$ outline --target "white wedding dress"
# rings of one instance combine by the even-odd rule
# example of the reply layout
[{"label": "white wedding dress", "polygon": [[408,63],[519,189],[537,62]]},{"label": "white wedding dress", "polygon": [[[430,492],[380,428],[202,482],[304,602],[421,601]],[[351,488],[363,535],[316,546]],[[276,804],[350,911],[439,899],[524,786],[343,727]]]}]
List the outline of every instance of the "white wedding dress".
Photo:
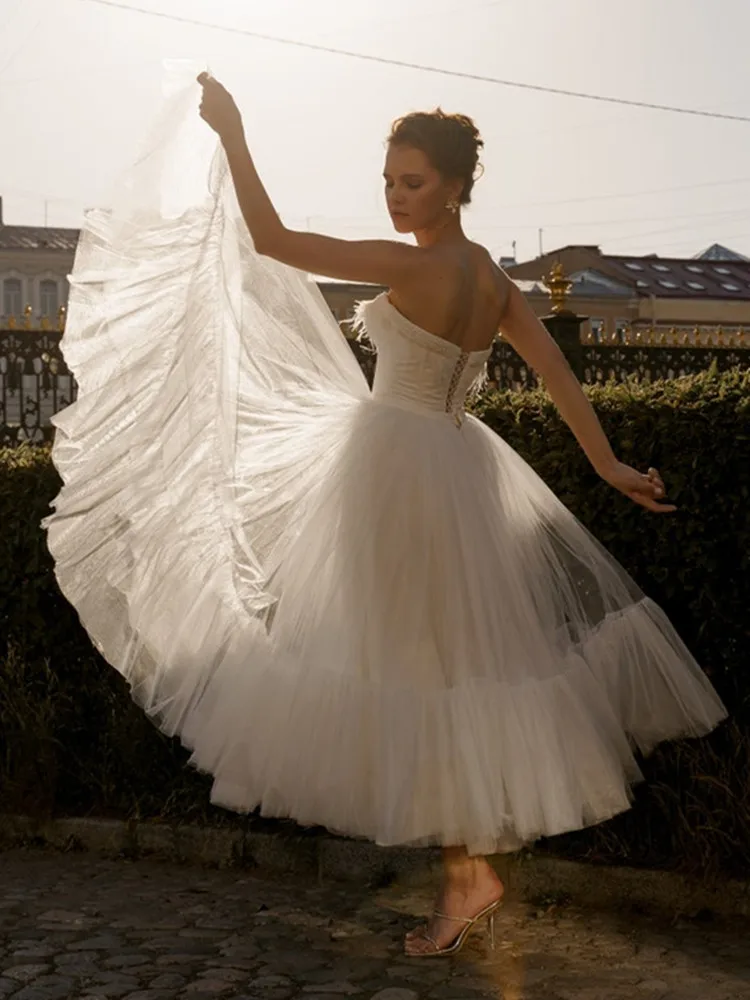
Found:
[{"label": "white wedding dress", "polygon": [[65,484],[45,525],[60,585],[99,650],[129,681],[133,696],[166,732],[179,734],[197,767],[214,775],[212,800],[231,809],[287,817],[387,844],[466,844],[471,853],[496,851],[603,820],[630,806],[630,785],[640,777],[633,749],[648,751],[661,739],[707,733],[726,713],[717,696],[666,618],[510,447],[463,408],[467,392],[483,370],[489,352],[468,353],[412,324],[382,295],[360,307],[357,318],[378,350],[378,365],[372,393],[315,285],[304,276],[256,254],[236,207],[224,159],[196,114],[197,86],[179,84],[179,73],[151,137],[111,213],[89,213],[76,258],[63,352],[79,383],[79,400],[57,415],[53,458]]}]

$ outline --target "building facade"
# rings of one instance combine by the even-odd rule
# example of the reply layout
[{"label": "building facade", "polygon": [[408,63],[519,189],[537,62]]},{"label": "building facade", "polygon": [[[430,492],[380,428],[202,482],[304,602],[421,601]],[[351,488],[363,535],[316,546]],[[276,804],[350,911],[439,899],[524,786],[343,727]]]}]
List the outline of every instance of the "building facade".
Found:
[{"label": "building facade", "polygon": [[24,319],[36,326],[43,320],[55,322],[61,307],[66,305],[68,297],[68,276],[72,268],[79,233],[78,229],[5,225],[2,216],[2,200],[0,197],[0,327],[20,325]]}]

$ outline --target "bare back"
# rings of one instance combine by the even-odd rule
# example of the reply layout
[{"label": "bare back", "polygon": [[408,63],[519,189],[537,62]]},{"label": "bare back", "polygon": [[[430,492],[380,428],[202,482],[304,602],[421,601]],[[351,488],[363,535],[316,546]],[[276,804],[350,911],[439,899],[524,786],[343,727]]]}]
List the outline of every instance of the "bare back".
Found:
[{"label": "bare back", "polygon": [[389,297],[394,306],[415,325],[460,347],[466,352],[483,351],[491,345],[506,309],[512,283],[505,273],[496,265],[485,248],[468,240],[460,243],[423,249],[426,266],[418,276],[401,285],[391,287]]}]

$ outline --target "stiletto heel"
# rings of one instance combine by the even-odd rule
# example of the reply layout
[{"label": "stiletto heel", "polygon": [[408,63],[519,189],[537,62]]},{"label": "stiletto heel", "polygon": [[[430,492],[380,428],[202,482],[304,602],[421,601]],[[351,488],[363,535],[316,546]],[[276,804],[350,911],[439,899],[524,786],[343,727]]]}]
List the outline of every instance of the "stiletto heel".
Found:
[{"label": "stiletto heel", "polygon": [[433,946],[434,950],[430,951],[410,953],[408,957],[432,957],[456,954],[461,948],[469,933],[482,919],[486,919],[490,935],[490,945],[493,951],[495,947],[494,918],[496,913],[503,901],[502,896],[487,906],[472,918],[452,916],[437,910],[433,911],[433,917],[457,921],[465,925],[459,932],[454,940],[447,946],[440,948],[434,938],[425,931],[422,936]]}]

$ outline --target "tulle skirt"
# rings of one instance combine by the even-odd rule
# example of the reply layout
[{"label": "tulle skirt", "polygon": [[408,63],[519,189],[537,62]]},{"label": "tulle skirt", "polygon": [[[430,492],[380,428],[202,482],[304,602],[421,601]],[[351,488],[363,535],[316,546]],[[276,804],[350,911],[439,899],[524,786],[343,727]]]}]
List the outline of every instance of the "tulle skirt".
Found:
[{"label": "tulle skirt", "polygon": [[[195,766],[213,775],[212,801],[231,809],[286,817],[386,844],[465,844],[471,853],[510,850],[538,838],[596,823],[626,809],[640,774],[634,754],[672,737],[707,733],[726,713],[716,694],[666,618],[512,449],[473,416],[458,431],[450,419],[373,396],[314,285],[303,276],[255,255],[232,199],[225,162],[194,128],[195,91],[171,84],[165,108],[113,212],[89,214],[78,251],[63,352],[79,383],[79,400],[57,416],[53,457],[64,483],[45,525],[59,583],[101,654],[128,679],[133,696],[166,732],[180,735]],[[188,147],[196,158],[186,176],[179,153]]]}]

